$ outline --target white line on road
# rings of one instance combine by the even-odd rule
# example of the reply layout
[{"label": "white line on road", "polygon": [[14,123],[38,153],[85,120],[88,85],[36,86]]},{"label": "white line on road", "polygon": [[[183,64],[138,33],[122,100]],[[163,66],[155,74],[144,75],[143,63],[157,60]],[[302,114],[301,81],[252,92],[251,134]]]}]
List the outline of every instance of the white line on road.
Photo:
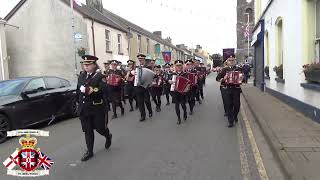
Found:
[{"label": "white line on road", "polygon": [[260,180],[269,180],[266,170],[264,166],[262,158],[259,150],[256,143],[251,127],[246,115],[246,114],[242,107],[240,109],[243,119],[247,131],[248,137],[250,142],[254,157],[256,163],[260,178]]}]

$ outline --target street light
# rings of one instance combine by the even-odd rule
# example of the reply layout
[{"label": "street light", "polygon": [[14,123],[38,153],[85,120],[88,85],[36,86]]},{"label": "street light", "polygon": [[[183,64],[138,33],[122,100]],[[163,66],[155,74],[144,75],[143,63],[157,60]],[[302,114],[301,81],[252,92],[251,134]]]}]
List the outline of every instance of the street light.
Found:
[{"label": "street light", "polygon": [[[247,38],[248,42],[248,57],[249,59],[250,51],[250,37],[248,32],[248,38],[247,36],[248,40]],[[248,13],[243,13],[247,15],[247,25],[249,31],[250,16],[250,14]]]}]

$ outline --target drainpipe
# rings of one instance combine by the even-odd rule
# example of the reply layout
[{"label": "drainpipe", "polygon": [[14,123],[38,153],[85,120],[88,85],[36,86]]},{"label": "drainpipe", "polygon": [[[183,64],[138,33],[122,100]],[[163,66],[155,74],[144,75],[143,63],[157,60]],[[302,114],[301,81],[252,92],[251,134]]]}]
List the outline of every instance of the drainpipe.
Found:
[{"label": "drainpipe", "polygon": [[94,27],[94,22],[92,18],[92,27],[91,25],[92,33],[92,37],[93,47],[93,51],[95,57],[96,55],[95,44],[95,40]]},{"label": "drainpipe", "polygon": [[0,58],[1,68],[2,76],[2,80],[5,80],[4,63],[4,59],[2,49],[2,41],[0,37]]}]

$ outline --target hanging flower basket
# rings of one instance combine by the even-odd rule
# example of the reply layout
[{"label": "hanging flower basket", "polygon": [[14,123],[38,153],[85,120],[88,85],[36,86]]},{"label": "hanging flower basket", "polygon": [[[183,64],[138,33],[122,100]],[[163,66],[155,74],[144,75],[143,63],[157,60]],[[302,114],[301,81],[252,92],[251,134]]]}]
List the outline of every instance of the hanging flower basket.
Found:
[{"label": "hanging flower basket", "polygon": [[273,68],[274,72],[276,72],[277,77],[281,79],[283,79],[283,64],[282,64],[278,66],[276,66]]},{"label": "hanging flower basket", "polygon": [[80,48],[78,48],[77,52],[80,57],[84,56],[86,53],[86,49],[82,47]]},{"label": "hanging flower basket", "polygon": [[318,63],[315,63],[303,65],[303,71],[305,75],[305,79],[310,83],[319,83],[320,85],[320,62],[316,62]]}]

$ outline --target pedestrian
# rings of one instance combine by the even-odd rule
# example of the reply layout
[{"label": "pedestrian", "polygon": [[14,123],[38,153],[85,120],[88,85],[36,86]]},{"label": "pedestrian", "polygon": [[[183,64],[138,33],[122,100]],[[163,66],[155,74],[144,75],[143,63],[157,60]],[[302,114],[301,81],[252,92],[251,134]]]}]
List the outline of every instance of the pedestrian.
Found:
[{"label": "pedestrian", "polygon": [[226,80],[227,76],[226,76],[228,71],[232,73],[236,71],[242,71],[240,68],[236,67],[236,60],[234,55],[232,55],[227,59],[227,63],[228,67],[222,69],[222,71],[217,75],[216,79],[221,82],[225,83],[226,88],[225,93],[225,99],[227,114],[229,124],[228,127],[230,128],[234,126],[234,122],[238,122],[238,115],[240,108],[240,94],[242,91],[240,85],[241,84],[234,84],[236,83],[229,84]]},{"label": "pedestrian", "polygon": [[161,98],[163,86],[163,77],[161,73],[161,67],[160,65],[156,65],[154,68],[155,76],[154,76],[152,84],[150,88],[150,92],[153,100],[156,106],[156,112],[160,112],[161,110]]},{"label": "pedestrian", "polygon": [[168,81],[171,79],[173,71],[172,73],[171,69],[171,65],[168,63],[164,65],[164,71],[163,76],[164,80],[163,85],[163,94],[165,95],[167,102],[166,104],[167,106],[170,105],[170,89],[171,85]]},{"label": "pedestrian", "polygon": [[[150,95],[148,89],[143,87],[144,86],[136,86],[135,88],[135,92],[137,97],[140,114],[141,115],[140,122],[145,121],[146,117],[145,106],[145,104],[147,108],[149,113],[149,115],[150,119],[153,115],[152,108],[151,109]],[[146,56],[143,54],[138,54],[137,57],[139,61],[139,68],[150,68],[144,63],[146,62],[145,59]]]},{"label": "pedestrian", "polygon": [[[175,88],[173,88],[172,96],[173,100],[173,103],[175,103],[175,111],[178,118],[177,123],[179,125],[181,124],[180,109],[180,104],[183,110],[183,117],[185,122],[187,119],[187,113],[186,104],[187,98],[186,93],[177,92],[179,91]],[[172,83],[174,87],[178,87],[180,85],[176,84],[175,86],[175,83],[178,83],[173,79],[177,78],[175,79],[179,78],[179,76],[186,78],[188,78],[188,74],[183,71],[183,61],[181,60],[176,60],[174,63],[175,67],[175,71],[173,74],[172,79],[169,81],[171,85]]]},{"label": "pedestrian", "polygon": [[106,138],[105,144],[105,148],[109,149],[111,145],[112,134],[110,132],[108,128],[108,116],[106,116],[105,109],[107,96],[108,96],[105,84],[102,79],[104,78],[101,72],[97,71],[99,66],[95,63],[98,59],[97,57],[89,55],[82,56],[83,61],[81,62],[84,68],[84,72],[79,75],[77,86],[77,98],[79,105],[79,116],[81,123],[83,132],[85,133],[85,139],[87,147],[87,150],[81,159],[81,161],[86,161],[92,157],[93,157],[94,137],[94,129],[100,134]]},{"label": "pedestrian", "polygon": [[134,75],[135,65],[135,61],[131,60],[129,60],[127,61],[128,67],[127,72],[125,77],[126,83],[126,89],[125,87],[128,97],[130,106],[130,110],[128,111],[132,112],[134,110],[133,107],[133,102],[134,98],[136,102],[136,107],[138,107],[137,101],[136,98],[134,91],[134,80],[135,76]]},{"label": "pedestrian", "polygon": [[244,76],[244,80],[243,78],[244,83],[248,83],[248,79],[250,78],[250,73],[251,69],[249,64],[247,63],[245,63],[242,68]]},{"label": "pedestrian", "polygon": [[121,98],[122,92],[122,84],[123,74],[121,70],[117,69],[118,63],[118,61],[116,60],[112,60],[110,61],[111,67],[108,72],[108,82],[107,80],[108,87],[108,91],[112,102],[112,106],[113,114],[112,119],[118,118],[117,117],[117,112],[116,110],[118,105],[120,107],[121,111],[121,115],[124,115],[124,108],[122,104]]}]

